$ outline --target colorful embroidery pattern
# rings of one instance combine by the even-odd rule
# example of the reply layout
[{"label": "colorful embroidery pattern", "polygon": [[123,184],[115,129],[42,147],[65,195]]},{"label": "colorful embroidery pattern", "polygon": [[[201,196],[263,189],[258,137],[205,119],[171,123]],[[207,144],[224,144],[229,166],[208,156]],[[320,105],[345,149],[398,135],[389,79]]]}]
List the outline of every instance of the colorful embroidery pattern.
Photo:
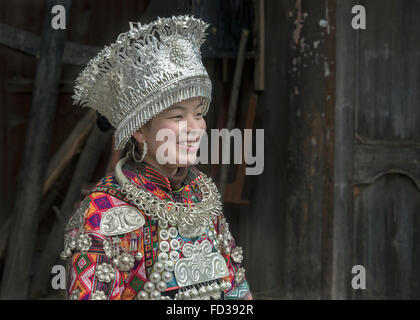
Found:
[{"label": "colorful embroidery pattern", "polygon": [[[69,262],[68,282],[69,286],[68,294],[73,298],[84,300],[90,299],[93,293],[103,292],[106,298],[111,300],[118,299],[128,300],[135,299],[139,291],[143,290],[144,284],[148,281],[159,251],[159,230],[157,222],[138,210],[143,215],[145,222],[141,228],[127,233],[111,237],[107,237],[101,233],[101,220],[105,212],[110,209],[121,206],[134,206],[123,195],[115,177],[111,175],[100,180],[90,193],[82,202],[84,206],[83,212],[84,216],[83,230],[75,229],[67,234],[76,237],[79,232],[89,236],[91,243],[86,253],[75,251]],[[134,172],[129,165],[124,171],[124,174],[140,187],[148,190],[160,199],[168,200],[185,203],[195,203],[201,201],[202,197],[201,193],[195,182],[201,173],[195,167],[189,170],[183,186],[177,190],[167,189],[169,180],[153,169],[146,166],[138,173]],[[235,284],[235,275],[241,267],[240,263],[233,262],[229,254],[222,253],[228,267],[229,275],[224,278],[231,283],[232,287],[225,295],[225,299],[252,299],[248,284],[245,279],[239,284]],[[109,253],[109,246],[117,250],[117,254],[125,253],[134,256],[140,252],[140,258],[135,260],[129,270],[122,271],[113,265],[113,258]],[[115,268],[115,274],[111,281],[101,281],[95,273],[97,266],[105,263],[111,265]],[[181,250],[185,243],[201,242],[205,240],[212,241],[207,234],[192,239],[188,239],[177,236]],[[220,217],[214,220],[214,232],[218,235],[224,232]],[[235,249],[235,243],[233,239],[230,244],[230,250]],[[104,249],[105,239],[107,243],[107,253]]]}]

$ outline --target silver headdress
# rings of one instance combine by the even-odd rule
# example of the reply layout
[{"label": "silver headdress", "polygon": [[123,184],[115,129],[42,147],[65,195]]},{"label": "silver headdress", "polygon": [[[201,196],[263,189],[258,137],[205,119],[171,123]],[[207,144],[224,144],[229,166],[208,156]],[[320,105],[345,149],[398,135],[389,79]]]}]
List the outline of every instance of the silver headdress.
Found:
[{"label": "silver headdress", "polygon": [[88,64],[76,80],[74,102],[95,109],[108,120],[115,129],[115,149],[122,149],[133,134],[149,120],[172,105],[186,99],[197,97],[203,97],[203,114],[207,113],[211,98],[212,85],[206,70],[202,62],[200,48],[205,40],[205,31],[209,25],[200,19],[187,15],[164,18],[160,18],[146,25],[130,22],[130,30],[119,35],[116,42],[105,48],[95,57]]}]

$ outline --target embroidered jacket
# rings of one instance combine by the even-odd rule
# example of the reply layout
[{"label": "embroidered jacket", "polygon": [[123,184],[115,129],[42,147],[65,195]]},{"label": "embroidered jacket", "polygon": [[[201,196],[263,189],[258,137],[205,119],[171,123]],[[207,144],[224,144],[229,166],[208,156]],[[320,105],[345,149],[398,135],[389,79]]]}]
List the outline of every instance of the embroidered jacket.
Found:
[{"label": "embroidered jacket", "polygon": [[[177,293],[189,291],[180,299],[197,298],[252,299],[242,266],[242,248],[236,246],[224,217],[220,216],[213,219],[211,225],[200,236],[193,238],[184,238],[178,231],[177,227],[170,224],[155,220],[145,214],[125,197],[113,174],[102,179],[98,183],[84,199],[66,226],[64,256],[68,261],[68,269],[67,294],[69,299],[87,300],[92,299],[121,299],[125,300],[164,297],[173,299]],[[177,190],[173,190],[169,179],[151,166],[144,163],[139,166],[129,161],[123,168],[124,175],[134,183],[145,188],[160,199],[184,203],[195,203],[201,201],[202,195],[195,182],[202,173],[193,166],[189,167],[187,175],[181,187]],[[175,275],[174,269],[183,264],[188,264],[192,259],[196,259],[192,262],[195,271],[208,274],[208,270],[218,273],[220,260],[224,260],[227,269],[221,278],[191,285]],[[195,257],[193,252],[206,255]],[[219,297],[216,288],[220,288]]]}]

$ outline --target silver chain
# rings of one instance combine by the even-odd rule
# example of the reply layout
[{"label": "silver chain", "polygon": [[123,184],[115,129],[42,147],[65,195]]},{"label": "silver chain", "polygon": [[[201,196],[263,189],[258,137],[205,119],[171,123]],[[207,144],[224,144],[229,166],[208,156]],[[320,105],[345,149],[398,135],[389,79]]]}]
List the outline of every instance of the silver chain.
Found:
[{"label": "silver chain", "polygon": [[122,167],[129,157],[125,157],[118,162],[115,168],[115,177],[122,188],[121,192],[126,195],[129,200],[148,216],[151,216],[153,219],[166,221],[173,225],[187,225],[192,226],[208,224],[212,218],[220,215],[222,209],[221,198],[216,186],[210,177],[203,174],[195,181],[203,196],[202,201],[193,204],[177,203],[170,201],[161,200],[157,196],[146,190],[141,189],[129,180],[122,172]]}]

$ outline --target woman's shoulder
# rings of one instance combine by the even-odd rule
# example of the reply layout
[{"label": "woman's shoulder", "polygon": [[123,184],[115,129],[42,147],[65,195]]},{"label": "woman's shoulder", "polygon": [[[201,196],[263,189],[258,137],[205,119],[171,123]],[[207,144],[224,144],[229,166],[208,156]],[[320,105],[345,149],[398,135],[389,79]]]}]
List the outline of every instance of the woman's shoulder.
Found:
[{"label": "woman's shoulder", "polygon": [[[113,171],[99,180],[90,190],[80,203],[78,207],[68,222],[66,227],[66,231],[75,227],[83,228],[84,232],[91,232],[106,235],[110,235],[117,232],[124,233],[132,231],[126,229],[117,223],[122,218],[128,218],[128,221],[133,221],[132,217],[139,217],[134,220],[136,223],[131,227],[140,227],[144,219],[144,215],[137,207],[133,206],[122,191],[122,188],[118,182]],[[130,176],[133,172],[124,169],[124,174]]]}]

